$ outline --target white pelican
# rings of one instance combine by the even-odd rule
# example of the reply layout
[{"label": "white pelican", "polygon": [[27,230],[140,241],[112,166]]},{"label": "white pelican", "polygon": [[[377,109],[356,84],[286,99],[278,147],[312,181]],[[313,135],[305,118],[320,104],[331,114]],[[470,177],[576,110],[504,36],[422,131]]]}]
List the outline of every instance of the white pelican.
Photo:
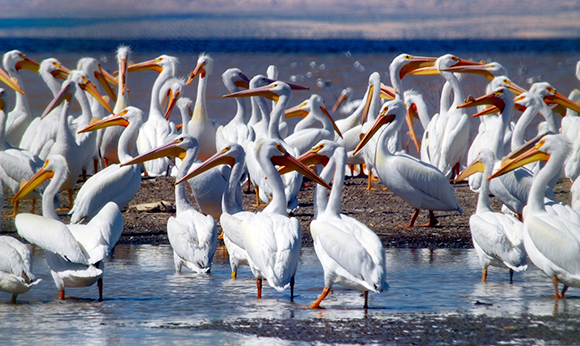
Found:
[{"label": "white pelican", "polygon": [[101,96],[93,85],[88,83],[85,78],[86,84],[78,84],[73,80],[68,80],[64,82],[59,93],[46,108],[41,118],[43,117],[64,102],[64,107],[62,108],[57,135],[54,145],[50,149],[50,155],[62,155],[67,161],[67,176],[60,189],[68,191],[69,199],[69,208],[73,207],[73,189],[82,170],[84,162],[84,158],[81,146],[76,141],[76,137],[71,131],[68,119],[68,113],[73,93],[77,99],[84,104],[83,111],[90,112],[90,108],[88,108],[88,102],[84,93],[83,89],[89,91],[101,99]]},{"label": "white pelican", "polygon": [[398,133],[405,119],[406,111],[404,104],[399,98],[384,104],[380,113],[373,125],[361,140],[355,151],[360,150],[379,129],[386,123],[392,122],[380,135],[377,144],[375,163],[380,180],[386,187],[396,195],[402,198],[416,209],[407,227],[412,227],[421,209],[429,210],[430,221],[424,226],[434,226],[437,222],[433,210],[457,211],[462,212],[455,195],[455,191],[446,178],[436,167],[421,161],[403,152],[392,153],[389,149],[388,144],[389,138]]},{"label": "white pelican", "polygon": [[[286,150],[298,156],[296,149],[288,145],[282,138],[279,131],[279,120],[286,108],[292,95],[291,88],[287,83],[277,81],[262,87],[242,91],[232,94],[226,95],[222,97],[241,97],[262,96],[276,101],[276,106],[273,110],[271,115],[268,132],[268,138],[279,140],[284,146]],[[248,143],[246,150],[246,156],[248,172],[253,183],[256,188],[257,204],[259,204],[259,200],[268,203],[273,193],[270,185],[266,180],[266,176],[254,153],[257,153],[256,146],[257,141]],[[297,196],[302,184],[302,176],[296,172],[291,172],[283,176],[288,213],[298,208],[298,201]]]},{"label": "white pelican", "polygon": [[[184,184],[175,184],[176,217],[170,217],[167,223],[167,234],[174,253],[174,260],[176,272],[181,274],[182,265],[198,273],[206,273],[210,271],[218,240],[218,233],[216,223],[212,216],[203,214],[197,211],[188,201]],[[187,173],[197,158],[198,144],[195,138],[187,134],[182,134],[165,144],[122,164],[122,166],[136,164],[161,157],[178,157],[183,160],[177,177],[177,181],[181,180]]]},{"label": "white pelican", "polygon": [[443,109],[432,117],[427,130],[428,142],[428,147],[421,146],[421,156],[422,160],[434,165],[446,176],[450,178],[458,173],[461,162],[465,157],[468,147],[470,120],[469,116],[464,111],[456,108],[464,101],[462,88],[458,78],[452,73],[445,70],[451,67],[461,65],[472,65],[476,63],[460,59],[450,54],[446,54],[438,58],[435,62],[435,66],[414,70],[409,73],[416,74],[423,74],[438,73],[448,81],[452,88],[454,94],[453,102],[446,111]]},{"label": "white pelican", "polygon": [[[88,179],[82,186],[78,192],[73,207],[70,211],[71,223],[78,223],[91,220],[109,201],[113,201],[122,209],[132,200],[137,193],[141,185],[141,175],[139,166],[132,166],[122,167],[118,164],[111,164]],[[139,129],[143,121],[143,112],[135,107],[130,106],[115,116],[109,117],[88,126],[79,132],[94,131],[112,126],[119,126],[124,129],[119,139],[117,151],[120,159],[126,162],[133,159],[132,153],[135,147]]]},{"label": "white pelican", "polygon": [[269,285],[280,292],[290,285],[291,293],[291,300],[293,300],[293,293],[294,279],[297,269],[301,246],[301,230],[299,221],[295,218],[288,217],[286,209],[287,205],[284,190],[283,182],[274,165],[284,165],[288,166],[314,181],[329,188],[331,188],[315,174],[299,162],[286,151],[280,141],[269,139],[258,140],[255,148],[258,161],[266,175],[268,183],[272,191],[272,199],[267,207],[249,220],[243,220],[241,224],[243,241],[248,254],[250,267],[257,281],[258,299],[261,298],[262,279],[266,279]]},{"label": "white pelican", "polygon": [[240,183],[241,178],[245,171],[245,159],[246,155],[242,146],[235,143],[230,143],[208,159],[185,177],[177,182],[177,185],[183,181],[194,179],[200,175],[204,174],[215,166],[227,164],[232,168],[227,187],[223,194],[222,205],[222,213],[219,219],[221,227],[223,231],[223,239],[228,252],[232,279],[236,279],[239,265],[244,264],[248,265],[248,255],[244,243],[242,235],[242,230],[240,226],[243,221],[250,221],[255,213],[243,210]]},{"label": "white pelican", "polygon": [[377,235],[364,224],[355,219],[340,213],[340,200],[345,178],[346,150],[334,142],[324,140],[298,159],[306,165],[327,162],[320,175],[323,180],[329,181],[334,177],[332,188],[327,202],[327,193],[326,188],[317,185],[315,192],[315,218],[311,223],[310,228],[316,253],[324,269],[324,289],[319,298],[309,308],[319,308],[321,302],[331,290],[333,284],[337,283],[347,288],[364,292],[365,298],[364,308],[368,308],[368,291],[379,293],[385,288],[389,288],[386,282],[386,272],[385,251],[381,241]]},{"label": "white pelican", "polygon": [[[545,204],[543,192],[549,182],[560,170],[570,148],[570,144],[564,135],[545,135],[539,136],[517,151],[512,153],[509,159],[504,160],[499,170],[490,177],[491,179],[510,170],[538,160],[547,161],[544,167],[535,174],[527,205],[524,210],[524,246],[531,261],[551,278],[554,285],[556,299],[562,299],[569,286],[580,287],[580,215],[569,206],[562,203],[555,203]],[[558,281],[564,285],[561,293],[558,292]]]},{"label": "white pelican", "polygon": [[[44,160],[48,154],[49,148],[53,145],[58,129],[62,106],[56,108],[43,118],[39,117],[35,117],[25,131],[19,144],[21,148],[28,150],[34,154],[39,156],[44,155],[44,157],[40,157]],[[61,84],[58,79],[65,80],[71,71],[66,68],[56,59],[52,58],[42,60],[38,71],[41,77],[48,87],[54,97],[61,91]]]},{"label": "white pelican", "polygon": [[28,241],[44,249],[47,262],[51,270],[52,276],[59,291],[59,298],[65,300],[65,286],[74,287],[82,287],[91,285],[98,281],[99,300],[102,300],[103,275],[104,267],[103,259],[109,256],[112,250],[122,234],[123,222],[121,211],[114,202],[108,202],[87,225],[64,224],[56,213],[53,200],[60,187],[67,178],[67,161],[60,155],[52,155],[46,160],[44,165],[30,181],[20,189],[13,199],[13,202],[21,198],[34,188],[48,179],[52,179],[43,195],[43,216],[25,213],[17,215],[15,219],[15,224],[19,234]]},{"label": "white pelican", "polygon": [[41,281],[41,279],[37,279],[32,272],[32,255],[27,246],[11,236],[0,236],[0,267],[0,291],[12,293],[12,298],[11,302],[15,305],[18,295],[26,292]]},{"label": "white pelican", "polygon": [[[146,70],[155,70],[159,72],[159,75],[154,83],[151,94],[150,108],[148,118],[141,127],[137,141],[137,148],[139,153],[147,152],[163,144],[172,136],[176,135],[176,128],[171,126],[167,120],[161,108],[160,97],[160,93],[163,86],[166,81],[173,77],[176,69],[177,59],[166,55],[162,55],[156,59],[129,66],[128,71],[132,72]],[[159,176],[167,173],[169,168],[172,164],[170,159],[165,157],[156,160],[144,162],[144,166],[148,176]]]},{"label": "white pelican", "polygon": [[513,272],[527,270],[526,255],[523,242],[523,223],[513,216],[495,212],[491,209],[489,198],[489,183],[487,179],[492,173],[495,162],[495,155],[491,149],[483,148],[475,161],[456,177],[456,181],[462,180],[476,172],[483,173],[476,211],[471,217],[469,221],[473,244],[479,258],[482,269],[482,281],[486,283],[487,269],[490,265],[503,268],[508,268],[510,273],[510,283],[513,283]]},{"label": "white pelican", "polygon": [[[261,97],[257,96],[253,96],[251,99],[251,116],[247,124],[252,127],[255,133],[255,139],[267,138],[270,120],[270,113],[269,108],[265,100]],[[249,85],[249,89],[255,89],[273,83],[274,81],[260,74],[258,74],[251,79]]]},{"label": "white pelican", "polygon": [[335,113],[338,110],[340,114],[346,115],[350,115],[359,107],[362,102],[362,99],[352,100],[354,91],[352,87],[347,87],[342,90],[340,95],[337,99],[331,110],[331,113]]},{"label": "white pelican", "polygon": [[[130,106],[128,89],[127,87],[128,64],[130,57],[130,49],[126,46],[121,46],[117,49],[118,75],[118,86],[115,105],[112,112],[114,114],[118,114],[128,107]],[[99,155],[103,162],[103,166],[106,167],[111,164],[119,163],[120,159],[117,152],[119,139],[123,131],[122,127],[112,126],[114,127],[108,127],[103,130],[98,132],[98,138],[97,142],[99,150]],[[106,85],[106,83],[101,84]]]},{"label": "white pelican", "polygon": [[306,152],[315,144],[324,139],[331,140],[335,139],[335,132],[342,138],[342,134],[336,124],[324,106],[322,98],[316,94],[312,94],[310,98],[300,104],[285,111],[285,117],[304,116],[310,116],[322,123],[322,128],[306,128],[300,131],[295,131],[284,139],[287,144],[297,149],[300,154]]},{"label": "white pelican", "polygon": [[192,71],[186,84],[189,85],[196,77],[200,77],[198,84],[197,93],[193,114],[191,119],[187,125],[187,133],[191,135],[197,139],[200,147],[199,159],[205,160],[211,156],[216,152],[216,123],[208,117],[206,106],[206,98],[207,78],[212,73],[213,67],[213,60],[208,54],[201,54],[198,59],[196,68]]},{"label": "white pelican", "polygon": [[[235,99],[237,107],[236,113],[232,120],[224,126],[220,125],[216,131],[216,150],[219,150],[226,146],[226,144],[231,142],[243,145],[246,141],[254,139],[255,135],[253,129],[247,125],[249,119],[246,115],[245,98],[237,98]],[[240,88],[248,89],[250,80],[244,75],[240,69],[236,68],[231,68],[222,73],[222,79],[224,84],[230,93],[234,93],[240,91]]]},{"label": "white pelican", "polygon": [[23,135],[27,128],[33,120],[29,107],[28,100],[24,93],[25,91],[19,71],[23,68],[37,73],[39,69],[39,64],[27,57],[18,50],[12,50],[4,54],[3,59],[3,65],[8,75],[15,81],[11,84],[17,84],[20,92],[16,92],[16,101],[13,109],[8,115],[6,131],[6,141],[17,147],[20,143]]},{"label": "white pelican", "polygon": [[[35,172],[42,166],[43,162],[39,157],[26,150],[12,146],[6,141],[5,132],[6,120],[7,116],[5,112],[5,90],[0,88],[0,178],[2,182],[1,187],[3,196],[5,184],[15,193],[19,190],[22,180],[27,180],[34,176]],[[29,198],[33,199],[33,211],[34,213],[36,199],[40,199],[44,186],[30,193]],[[14,212],[11,216],[18,214],[19,202],[14,205]]]}]

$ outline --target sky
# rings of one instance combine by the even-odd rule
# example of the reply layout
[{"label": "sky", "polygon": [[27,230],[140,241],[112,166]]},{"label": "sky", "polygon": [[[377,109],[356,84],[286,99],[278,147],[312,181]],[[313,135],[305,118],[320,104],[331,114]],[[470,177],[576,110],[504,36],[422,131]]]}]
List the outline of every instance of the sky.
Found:
[{"label": "sky", "polygon": [[476,39],[543,38],[580,38],[580,2],[569,0],[558,1],[532,0],[511,1],[507,0],[368,0],[362,1],[342,0],[192,0],[158,0],[150,2],[139,0],[0,0],[0,37],[58,38],[107,38],[124,39],[147,38],[299,38],[429,39],[456,39],[471,38]]}]

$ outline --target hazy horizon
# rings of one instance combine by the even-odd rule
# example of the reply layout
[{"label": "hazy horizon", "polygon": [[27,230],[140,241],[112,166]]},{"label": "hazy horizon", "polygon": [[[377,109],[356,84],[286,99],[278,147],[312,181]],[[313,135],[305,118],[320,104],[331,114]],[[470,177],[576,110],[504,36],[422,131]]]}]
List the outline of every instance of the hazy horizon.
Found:
[{"label": "hazy horizon", "polygon": [[552,1],[532,0],[512,2],[499,0],[462,2],[446,0],[397,0],[389,1],[369,0],[362,4],[344,0],[323,0],[307,2],[303,0],[270,0],[198,1],[160,0],[152,3],[130,0],[121,2],[114,0],[95,1],[81,0],[0,0],[0,5],[4,10],[0,17],[0,38],[76,38],[121,39],[153,38],[160,39],[247,38],[282,38],[297,39],[342,38],[381,40],[390,39],[529,39],[580,38],[580,5],[573,1]]}]

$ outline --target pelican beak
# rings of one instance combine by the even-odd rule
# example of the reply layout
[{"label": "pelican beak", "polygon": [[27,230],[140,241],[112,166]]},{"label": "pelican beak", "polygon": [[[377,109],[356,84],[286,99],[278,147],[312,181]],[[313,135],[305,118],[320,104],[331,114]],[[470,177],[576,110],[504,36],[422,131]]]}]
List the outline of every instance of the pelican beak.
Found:
[{"label": "pelican beak", "polygon": [[385,108],[377,118],[374,123],[369,130],[363,137],[358,144],[353,153],[353,155],[360,151],[378,130],[384,125],[393,121],[396,115],[392,114],[386,114],[389,108]]},{"label": "pelican beak", "polygon": [[285,118],[300,117],[305,117],[310,113],[305,109],[308,104],[307,102],[303,102],[303,103],[288,109],[285,112]]},{"label": "pelican beak", "polygon": [[341,94],[335,103],[331,111],[333,113],[337,110],[340,105],[346,101],[347,97],[347,95],[345,94]]},{"label": "pelican beak", "polygon": [[55,70],[51,71],[51,75],[55,78],[66,80],[67,78],[70,74],[70,70],[55,61],[51,62],[56,68]]},{"label": "pelican beak", "polygon": [[[471,98],[467,100],[462,104],[457,107],[458,108],[475,107],[481,105],[490,105],[495,106],[501,113],[505,108],[505,102],[498,96],[504,93],[504,89],[499,89],[498,91],[487,94],[476,99]],[[488,114],[487,113],[479,112],[478,115]],[[486,108],[485,112],[489,112],[490,110]]]},{"label": "pelican beak", "polygon": [[170,142],[148,152],[138,156],[132,160],[125,163],[120,164],[120,166],[139,164],[148,161],[161,158],[168,157],[177,157],[184,161],[186,154],[186,150],[178,146],[183,140],[180,136]]},{"label": "pelican beak", "polygon": [[486,64],[482,65],[478,64],[473,64],[469,65],[459,65],[461,66],[456,65],[449,68],[441,69],[441,71],[456,73],[461,73],[474,74],[482,76],[491,81],[496,77],[493,74],[490,70],[496,67],[492,64]]},{"label": "pelican beak", "polygon": [[252,89],[240,91],[238,92],[222,96],[222,98],[237,97],[247,97],[258,96],[267,98],[273,100],[277,102],[280,97],[270,89],[272,89],[272,84]]},{"label": "pelican beak", "polygon": [[0,81],[4,82],[4,83],[17,92],[21,93],[21,94],[25,95],[24,91],[19,87],[17,79],[14,78],[14,79],[9,76],[4,70],[0,68]]},{"label": "pelican beak", "polygon": [[114,115],[95,122],[86,127],[78,132],[79,133],[94,131],[108,127],[113,126],[122,126],[126,127],[129,125],[129,121],[123,117],[129,111],[124,110],[117,115]]},{"label": "pelican beak", "polygon": [[390,100],[394,100],[396,97],[398,93],[399,92],[395,89],[382,83],[380,88],[381,90],[380,97],[383,99]]},{"label": "pelican beak", "polygon": [[202,79],[205,78],[206,71],[204,67],[206,65],[206,61],[203,61],[203,62],[197,65],[195,69],[191,72],[186,84],[187,87],[196,77],[200,75]]},{"label": "pelican beak", "polygon": [[[409,56],[408,58],[409,62],[401,68],[399,77],[402,80],[408,73],[417,74],[413,72],[420,69],[430,68],[434,66],[436,58],[428,57],[421,57]],[[438,70],[437,72],[429,74],[438,74]]]},{"label": "pelican beak", "polygon": [[246,76],[242,73],[241,73],[238,75],[242,78],[240,79],[235,81],[234,84],[239,88],[249,89],[249,85],[250,81],[247,76]]},{"label": "pelican beak", "polygon": [[[409,71],[409,73],[416,75],[435,75],[439,74],[441,73],[439,72],[444,70],[439,70],[437,66],[435,66],[435,62],[432,63],[434,64],[419,68]],[[481,65],[481,63],[458,58],[453,59],[457,62],[451,67],[459,67],[466,66]]]},{"label": "pelican beak", "polygon": [[109,83],[116,85],[118,85],[117,79],[108,72],[102,68],[100,64],[98,65],[99,71],[94,72],[95,79],[97,79],[113,102],[116,103],[117,99],[116,95]]},{"label": "pelican beak", "polygon": [[15,65],[16,72],[22,69],[26,69],[38,73],[40,64],[28,58],[23,54],[19,52],[19,55],[22,60],[18,61]]},{"label": "pelican beak", "polygon": [[504,83],[507,87],[509,89],[517,96],[521,95],[522,93],[527,92],[527,90],[521,87],[510,80],[506,79],[505,78]]},{"label": "pelican beak", "polygon": [[209,170],[210,169],[222,164],[227,164],[231,167],[233,167],[235,163],[235,159],[231,156],[228,155],[231,148],[228,146],[213,155],[205,161],[198,167],[180,180],[175,182],[175,185],[181,183]]},{"label": "pelican beak", "polygon": [[321,105],[320,109],[330,120],[336,133],[338,134],[340,138],[343,138],[342,134],[340,130],[336,124],[334,120],[328,112],[326,108],[322,106]]},{"label": "pelican beak", "polygon": [[540,150],[545,141],[543,137],[547,134],[545,133],[537,136],[514,151],[502,159],[500,168],[492,175],[487,179],[489,180],[530,163],[537,161],[547,161],[550,157],[550,155]]},{"label": "pelican beak", "polygon": [[409,136],[413,141],[416,146],[418,152],[420,152],[420,146],[418,142],[414,128],[414,118],[419,118],[417,112],[417,108],[416,104],[413,103],[410,107],[408,107],[406,116],[406,120],[409,130],[408,135],[409,133]]},{"label": "pelican beak", "polygon": [[370,106],[372,102],[372,97],[374,90],[374,85],[369,85],[367,95],[366,101],[363,110],[361,118],[361,124],[365,123],[368,116],[368,114],[370,110]]},{"label": "pelican beak", "polygon": [[73,95],[70,91],[71,83],[67,83],[62,85],[62,87],[60,91],[55,97],[49,104],[42,114],[40,119],[42,119],[48,114],[60,105],[63,101],[70,102],[70,99],[71,101]]},{"label": "pelican beak", "polygon": [[291,90],[309,90],[309,87],[299,85],[294,83],[283,81],[285,83],[289,86],[290,86]]},{"label": "pelican beak", "polygon": [[43,183],[54,176],[54,172],[50,170],[45,170],[45,167],[49,164],[49,159],[47,159],[41,169],[23,186],[19,190],[15,195],[11,201],[12,204],[20,200],[30,193],[38,187]]},{"label": "pelican beak", "polygon": [[303,164],[295,158],[288,153],[280,144],[276,145],[281,154],[281,155],[272,156],[271,160],[274,165],[283,166],[287,166],[290,171],[294,170],[308,178],[313,181],[329,189],[331,189],[330,185],[329,185],[316,174],[309,169]]},{"label": "pelican beak", "polygon": [[160,73],[163,71],[163,68],[158,64],[161,60],[162,58],[157,58],[155,59],[136,64],[129,65],[127,68],[127,72],[134,72],[150,70],[154,70]]},{"label": "pelican beak", "polygon": [[181,92],[177,91],[174,95],[173,90],[169,89],[168,92],[168,97],[169,101],[168,104],[167,109],[164,115],[165,119],[169,121],[169,117],[176,104],[176,103],[180,96]]},{"label": "pelican beak", "polygon": [[580,112],[580,106],[566,97],[562,94],[552,88],[548,87],[547,86],[548,91],[552,93],[552,94],[545,96],[544,99],[547,103],[555,103],[562,106],[572,110],[576,112]]},{"label": "pelican beak", "polygon": [[[324,147],[324,144],[320,144],[320,145],[306,152],[296,159],[304,165],[304,166],[309,167],[317,164],[321,164],[324,166],[328,165],[329,159],[327,156],[317,153]],[[282,175],[292,171],[292,169],[287,166],[282,166],[278,168],[278,173]]]},{"label": "pelican beak", "polygon": [[97,89],[95,85],[89,81],[84,77],[83,76],[83,81],[84,83],[78,85],[82,88],[82,89],[86,91],[94,97],[109,113],[113,113],[113,111],[108,102],[106,102],[104,98]]},{"label": "pelican beak", "polygon": [[484,172],[485,167],[483,163],[479,161],[479,157],[473,162],[456,177],[454,182],[456,183],[463,180],[472,175],[479,172]]}]

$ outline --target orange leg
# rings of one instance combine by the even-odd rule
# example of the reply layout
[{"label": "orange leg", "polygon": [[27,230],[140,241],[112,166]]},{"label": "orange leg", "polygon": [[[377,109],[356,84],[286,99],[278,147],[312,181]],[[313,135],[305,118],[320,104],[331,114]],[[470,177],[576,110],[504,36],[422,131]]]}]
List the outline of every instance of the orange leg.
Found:
[{"label": "orange leg", "polygon": [[107,166],[108,168],[109,163],[107,158],[104,158],[103,161],[105,169]]},{"label": "orange leg", "polygon": [[429,210],[429,214],[430,220],[426,224],[420,225],[423,227],[431,227],[435,226],[438,222],[435,217],[434,212],[431,210]]},{"label": "orange leg", "polygon": [[420,210],[421,209],[415,209],[413,214],[409,223],[406,227],[409,228],[409,227],[413,227],[416,220],[419,214]]},{"label": "orange leg", "polygon": [[9,217],[14,217],[18,214],[19,208],[19,201],[16,201],[14,204],[14,210],[12,214],[6,216]]},{"label": "orange leg", "polygon": [[257,289],[258,294],[257,298],[260,299],[261,299],[262,287],[262,279],[256,279]]},{"label": "orange leg", "polygon": [[[560,295],[558,291],[558,280],[556,276],[555,275],[552,279],[554,285],[555,293],[555,298],[558,299],[562,299],[563,297],[563,295]],[[563,293],[565,293],[565,291],[563,288]],[[564,286],[565,288],[567,287],[565,286]]]},{"label": "orange leg", "polygon": [[232,271],[231,276],[232,279],[237,279],[237,273],[236,271]]},{"label": "orange leg", "polygon": [[102,296],[103,298],[103,279],[101,278],[99,278],[97,282],[97,284],[99,292],[99,301],[101,301],[103,300]]},{"label": "orange leg", "polygon": [[378,190],[374,188],[373,188],[371,183],[374,179],[373,180],[373,175],[372,171],[369,171],[368,178],[368,182],[367,187],[366,189],[370,191],[373,190]]},{"label": "orange leg", "polygon": [[482,271],[482,282],[486,282],[487,274],[487,268],[483,268]]},{"label": "orange leg", "polygon": [[319,309],[320,308],[320,304],[326,297],[330,292],[330,288],[329,288],[325,286],[321,294],[315,302],[307,308],[315,309]]},{"label": "orange leg", "polygon": [[64,300],[65,300],[65,293],[64,288],[63,290],[59,290],[59,299]]},{"label": "orange leg", "polygon": [[364,172],[364,164],[361,164],[360,167],[360,171],[358,176],[360,177],[364,177],[366,176]]},{"label": "orange leg", "polygon": [[568,288],[568,286],[564,285],[564,286],[561,293],[561,298],[563,298],[565,293],[566,293],[566,292]]},{"label": "orange leg", "polygon": [[98,171],[98,160],[96,159],[93,160],[94,168],[94,173],[96,174]]},{"label": "orange leg", "polygon": [[32,214],[33,214],[35,213],[36,199],[33,199],[32,202]]},{"label": "orange leg", "polygon": [[368,291],[364,291],[365,302],[364,305],[364,309],[368,309]]},{"label": "orange leg", "polygon": [[256,204],[252,205],[255,206],[265,206],[265,204],[260,203],[259,192],[259,188],[257,187],[255,187],[256,200]]}]

